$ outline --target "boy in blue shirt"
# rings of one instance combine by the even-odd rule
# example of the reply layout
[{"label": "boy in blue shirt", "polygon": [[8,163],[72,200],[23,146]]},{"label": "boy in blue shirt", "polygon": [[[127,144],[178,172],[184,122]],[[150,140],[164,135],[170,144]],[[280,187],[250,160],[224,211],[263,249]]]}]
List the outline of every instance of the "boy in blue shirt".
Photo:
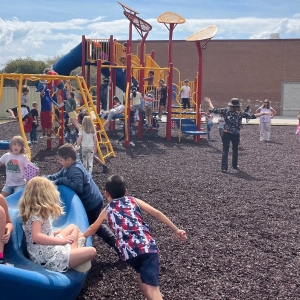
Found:
[{"label": "boy in blue shirt", "polygon": [[[58,160],[63,168],[57,173],[46,177],[57,185],[63,185],[67,186],[76,192],[78,196],[81,200],[87,214],[89,224],[93,224],[97,219],[102,209],[103,203],[103,197],[97,186],[93,180],[90,173],[85,169],[81,162],[77,161],[77,154],[73,145],[67,143],[61,146],[58,150]],[[118,249],[115,244],[115,237],[111,230],[107,226],[103,224],[99,228],[95,233],[100,237],[109,245],[115,249],[115,251],[119,254]]]}]

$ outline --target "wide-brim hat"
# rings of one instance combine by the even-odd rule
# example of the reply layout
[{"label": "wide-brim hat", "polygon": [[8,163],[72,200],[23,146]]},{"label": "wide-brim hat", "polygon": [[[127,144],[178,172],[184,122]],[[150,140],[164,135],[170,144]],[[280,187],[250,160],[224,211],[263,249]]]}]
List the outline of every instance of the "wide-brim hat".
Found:
[{"label": "wide-brim hat", "polygon": [[228,103],[228,106],[237,107],[238,107],[242,106],[242,104],[238,98],[232,98],[230,103]]}]

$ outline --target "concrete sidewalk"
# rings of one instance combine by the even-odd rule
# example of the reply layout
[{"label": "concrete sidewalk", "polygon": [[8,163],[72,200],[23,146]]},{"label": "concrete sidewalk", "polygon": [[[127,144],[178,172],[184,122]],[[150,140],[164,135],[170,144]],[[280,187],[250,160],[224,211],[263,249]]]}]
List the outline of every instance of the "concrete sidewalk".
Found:
[{"label": "concrete sidewalk", "polygon": [[[273,125],[282,126],[297,126],[299,123],[299,119],[298,121],[297,117],[289,117],[279,116],[275,116],[272,120],[272,127]],[[250,119],[248,123],[246,123],[246,119],[244,117],[243,119],[243,123],[241,124],[250,125],[258,125],[259,123],[259,118],[255,119]],[[218,123],[218,115],[216,116],[214,116],[214,120],[213,120],[215,124]]]}]

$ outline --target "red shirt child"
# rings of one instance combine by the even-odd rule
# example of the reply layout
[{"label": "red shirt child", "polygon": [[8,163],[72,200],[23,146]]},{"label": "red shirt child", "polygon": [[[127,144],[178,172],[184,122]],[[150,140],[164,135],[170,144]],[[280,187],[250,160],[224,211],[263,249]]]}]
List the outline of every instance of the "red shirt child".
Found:
[{"label": "red shirt child", "polygon": [[23,122],[24,129],[25,133],[30,133],[32,131],[32,127],[33,119],[31,115],[30,114],[26,116],[25,115]]}]

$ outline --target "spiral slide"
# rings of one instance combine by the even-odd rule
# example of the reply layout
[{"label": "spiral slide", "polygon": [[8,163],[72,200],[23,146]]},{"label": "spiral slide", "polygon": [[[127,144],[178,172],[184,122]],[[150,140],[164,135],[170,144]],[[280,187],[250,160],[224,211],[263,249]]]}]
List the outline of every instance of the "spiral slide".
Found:
[{"label": "spiral slide", "polygon": [[[82,43],[80,43],[68,53],[66,54],[61,58],[54,64],[53,69],[55,71],[60,75],[62,75],[69,76],[72,70],[76,68],[81,66],[82,58]],[[126,86],[126,72],[121,69],[115,69],[116,71],[116,83],[117,87],[121,89],[124,93],[125,92]],[[105,77],[109,77],[109,69],[107,68],[102,68],[102,73]],[[107,65],[110,63],[108,62],[103,63]]]}]

